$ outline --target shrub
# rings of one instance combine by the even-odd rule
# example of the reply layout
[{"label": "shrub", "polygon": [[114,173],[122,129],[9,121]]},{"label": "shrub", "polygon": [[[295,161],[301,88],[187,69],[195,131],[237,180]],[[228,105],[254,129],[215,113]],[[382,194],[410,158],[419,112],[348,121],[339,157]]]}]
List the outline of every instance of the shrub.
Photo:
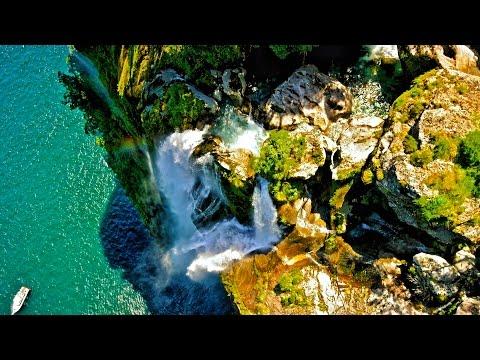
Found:
[{"label": "shrub", "polygon": [[404,150],[406,154],[409,154],[414,152],[418,150],[418,144],[416,139],[412,136],[408,134],[403,141]]},{"label": "shrub", "polygon": [[480,131],[473,131],[468,133],[466,137],[461,141],[459,149],[459,162],[462,166],[467,167],[480,167]]},{"label": "shrub", "polygon": [[433,161],[433,153],[431,149],[429,148],[424,148],[426,149],[416,151],[410,155],[410,162],[415,166],[419,167],[423,167]]},{"label": "shrub", "polygon": [[452,203],[448,197],[441,195],[442,196],[430,197],[421,197],[414,201],[419,207],[422,218],[426,221],[430,223],[435,222],[442,225],[448,225],[449,222],[454,221],[455,217],[455,207]]},{"label": "shrub", "polygon": [[165,112],[169,126],[172,129],[180,128],[181,130],[188,128],[192,123],[197,118],[201,115],[205,108],[204,102],[196,98],[183,83],[175,83],[168,88],[163,98],[164,104],[162,108]]},{"label": "shrub", "polygon": [[451,199],[453,204],[460,205],[462,204],[466,197],[470,197],[474,186],[472,178],[465,173],[467,172],[456,164],[452,169],[444,172],[432,174],[425,180],[425,184],[429,186],[433,189],[438,190],[440,194],[445,194]]},{"label": "shrub", "polygon": [[433,152],[434,156],[434,159],[441,159],[449,161],[454,160],[457,155],[457,141],[452,138],[442,134],[434,136],[434,148]]},{"label": "shrub", "polygon": [[290,54],[295,53],[301,53],[305,54],[311,51],[313,47],[312,45],[269,45],[270,49],[273,51],[276,56],[282,60],[286,59]]}]

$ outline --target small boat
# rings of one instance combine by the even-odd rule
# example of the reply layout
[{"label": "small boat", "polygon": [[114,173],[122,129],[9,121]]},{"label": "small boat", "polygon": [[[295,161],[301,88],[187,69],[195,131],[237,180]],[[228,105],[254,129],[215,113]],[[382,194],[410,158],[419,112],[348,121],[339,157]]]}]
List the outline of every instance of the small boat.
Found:
[{"label": "small boat", "polygon": [[13,299],[13,300],[11,308],[11,315],[13,315],[19,311],[22,307],[30,291],[30,289],[24,286],[22,286]]}]

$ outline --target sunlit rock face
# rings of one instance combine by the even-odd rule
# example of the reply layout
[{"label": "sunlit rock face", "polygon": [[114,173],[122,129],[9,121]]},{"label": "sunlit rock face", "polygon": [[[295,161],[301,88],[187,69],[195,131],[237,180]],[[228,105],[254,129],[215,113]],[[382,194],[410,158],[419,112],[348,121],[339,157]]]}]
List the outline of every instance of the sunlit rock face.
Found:
[{"label": "sunlit rock face", "polygon": [[340,116],[346,116],[351,112],[352,104],[352,97],[348,89],[339,82],[319,72],[317,68],[313,65],[306,65],[295,71],[284,83],[277,87],[266,104],[267,120],[269,128],[283,128],[292,130],[299,124],[304,122],[319,128],[324,131],[332,121],[336,121]]}]

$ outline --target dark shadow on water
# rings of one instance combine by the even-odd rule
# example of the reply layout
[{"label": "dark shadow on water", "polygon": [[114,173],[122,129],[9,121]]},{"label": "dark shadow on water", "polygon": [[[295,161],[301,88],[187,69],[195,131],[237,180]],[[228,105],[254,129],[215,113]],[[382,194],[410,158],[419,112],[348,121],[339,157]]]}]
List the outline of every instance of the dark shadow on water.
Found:
[{"label": "dark shadow on water", "polygon": [[220,281],[218,274],[211,274],[200,282],[193,281],[185,275],[186,270],[169,276],[167,269],[168,265],[164,265],[163,253],[143,224],[138,213],[125,193],[121,186],[117,185],[111,196],[100,227],[100,236],[105,255],[111,267],[115,269],[121,269],[124,277],[145,300],[149,310],[153,314],[232,314],[234,309]]}]

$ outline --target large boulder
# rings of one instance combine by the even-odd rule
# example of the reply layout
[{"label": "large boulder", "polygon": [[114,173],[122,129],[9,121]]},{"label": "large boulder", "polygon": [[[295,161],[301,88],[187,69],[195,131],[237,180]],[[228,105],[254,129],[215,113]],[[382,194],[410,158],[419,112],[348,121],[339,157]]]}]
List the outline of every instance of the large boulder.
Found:
[{"label": "large boulder", "polygon": [[457,309],[455,314],[458,315],[480,315],[480,298],[476,297],[477,298],[465,298],[462,302]]},{"label": "large boulder", "polygon": [[[434,158],[435,139],[439,135],[457,141],[478,126],[476,117],[480,112],[480,77],[463,73],[459,71],[437,69],[424,74],[415,80],[414,86],[399,97],[390,108],[389,124],[380,140],[374,159],[385,176],[376,183],[378,188],[384,195],[388,204],[400,221],[427,233],[441,244],[450,245],[455,239],[466,238],[475,243],[480,241],[480,229],[473,220],[480,211],[480,198],[466,197],[463,203],[455,209],[459,215],[447,226],[431,223],[422,218],[419,208],[414,202],[421,197],[430,198],[440,195],[437,190],[428,185],[430,180],[447,173],[454,173],[457,166],[454,162],[454,158]],[[415,156],[425,156],[424,164],[414,163]],[[418,150],[412,147],[412,143]]]},{"label": "large boulder", "polygon": [[344,180],[359,172],[372,152],[375,148],[383,132],[383,119],[376,117],[365,117],[361,118],[352,118],[344,128],[339,138],[338,143],[339,161],[338,164],[333,163],[331,167],[332,173],[332,179],[337,180]]},{"label": "large boulder", "polygon": [[352,97],[350,92],[343,84],[324,74],[320,73],[314,65],[306,65],[295,71],[286,81],[276,88],[266,104],[267,123],[270,128],[282,128],[294,130],[300,123],[307,123],[324,130],[328,127],[330,123],[335,121],[339,118],[348,116],[352,108]]},{"label": "large boulder", "polygon": [[412,278],[417,287],[416,290],[418,295],[419,295],[428,301],[435,301],[443,304],[456,295],[459,290],[457,282],[460,278],[460,274],[457,269],[440,256],[423,253],[419,253],[413,257],[413,271],[411,271]]}]

